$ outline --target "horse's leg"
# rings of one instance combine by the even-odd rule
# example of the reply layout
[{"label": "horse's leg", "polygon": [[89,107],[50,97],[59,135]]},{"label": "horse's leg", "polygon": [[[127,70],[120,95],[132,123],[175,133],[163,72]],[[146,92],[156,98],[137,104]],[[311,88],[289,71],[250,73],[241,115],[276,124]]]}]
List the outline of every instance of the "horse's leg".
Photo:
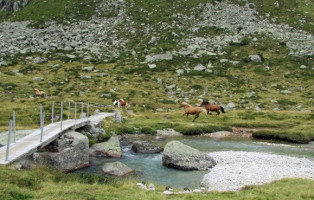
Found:
[{"label": "horse's leg", "polygon": [[197,118],[199,117],[199,114],[196,114],[193,121],[193,123],[196,119]]},{"label": "horse's leg", "polygon": [[217,109],[216,113],[217,112],[216,116],[219,116],[220,113]]}]

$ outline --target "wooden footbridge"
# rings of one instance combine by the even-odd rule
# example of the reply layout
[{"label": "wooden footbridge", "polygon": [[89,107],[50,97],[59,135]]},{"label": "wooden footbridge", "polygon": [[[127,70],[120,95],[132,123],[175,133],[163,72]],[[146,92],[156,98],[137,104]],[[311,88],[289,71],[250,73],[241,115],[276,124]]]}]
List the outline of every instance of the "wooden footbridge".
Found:
[{"label": "wooden footbridge", "polygon": [[[41,109],[40,119],[41,117],[40,129],[36,130],[28,135],[16,141],[15,140],[15,134],[14,137],[14,141],[15,142],[11,143],[11,134],[13,127],[14,121],[11,120],[10,123],[8,135],[8,140],[7,145],[0,148],[0,165],[8,165],[15,161],[16,161],[25,156],[30,155],[40,149],[46,146],[66,132],[66,131],[80,128],[87,125],[91,123],[98,123],[107,117],[114,116],[114,113],[98,113],[93,115],[89,117],[83,117],[79,119],[72,119],[62,120],[62,113],[61,116],[61,120],[58,122],[53,122],[46,126],[43,126],[44,122],[44,115]],[[76,115],[76,109],[75,111],[75,117]]]}]

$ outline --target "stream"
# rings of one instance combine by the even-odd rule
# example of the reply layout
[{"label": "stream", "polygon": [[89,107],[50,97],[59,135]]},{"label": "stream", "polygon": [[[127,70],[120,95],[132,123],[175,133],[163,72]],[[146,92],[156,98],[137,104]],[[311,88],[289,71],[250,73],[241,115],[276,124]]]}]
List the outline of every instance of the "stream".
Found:
[{"label": "stream", "polygon": [[[148,183],[155,183],[163,185],[169,185],[175,188],[185,188],[183,187],[195,188],[199,187],[204,175],[208,173],[208,171],[182,171],[162,166],[162,154],[139,154],[132,151],[130,142],[122,142],[121,145],[123,152],[122,158],[118,159],[102,157],[90,157],[90,167],[78,170],[80,172],[103,174],[101,170],[104,163],[109,162],[119,161],[136,170],[136,172],[130,176],[124,178],[126,179],[131,178]],[[164,147],[166,143],[172,140],[177,140],[185,144],[204,152],[229,151],[237,151],[260,152],[297,157],[302,158],[307,158],[314,161],[314,142],[307,144],[296,144],[253,139],[245,138],[231,138],[215,139],[206,137],[194,136],[170,137],[162,141],[155,140],[153,136],[144,136],[137,140],[150,140],[159,145]]]}]

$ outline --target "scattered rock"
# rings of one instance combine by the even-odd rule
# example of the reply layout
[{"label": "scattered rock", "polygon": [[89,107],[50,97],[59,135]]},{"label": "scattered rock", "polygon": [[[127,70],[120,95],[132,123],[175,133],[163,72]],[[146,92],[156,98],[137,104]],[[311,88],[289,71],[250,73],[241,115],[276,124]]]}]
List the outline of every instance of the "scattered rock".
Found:
[{"label": "scattered rock", "polygon": [[134,172],[134,170],[130,168],[126,165],[120,162],[114,162],[112,163],[105,163],[102,168],[102,170],[104,173],[116,176],[123,176],[130,173]]},{"label": "scattered rock", "polygon": [[216,163],[211,157],[204,153],[197,150],[178,141],[172,141],[168,143],[167,143],[164,149],[163,154],[162,161],[164,166],[170,167],[183,170],[207,170],[212,167],[216,165]]},{"label": "scattered rock", "polygon": [[161,130],[157,130],[157,136],[182,136],[182,134],[178,132],[173,129],[169,128]]},{"label": "scattered rock", "polygon": [[147,153],[151,154],[155,153],[159,153],[163,151],[163,148],[156,145],[148,141],[134,141],[132,146],[132,150],[139,153]]},{"label": "scattered rock", "polygon": [[122,155],[122,151],[120,146],[120,142],[119,141],[118,136],[112,136],[108,141],[101,143],[94,144],[91,148],[92,149],[95,151],[95,155],[93,156],[107,156],[111,157],[120,158]]}]

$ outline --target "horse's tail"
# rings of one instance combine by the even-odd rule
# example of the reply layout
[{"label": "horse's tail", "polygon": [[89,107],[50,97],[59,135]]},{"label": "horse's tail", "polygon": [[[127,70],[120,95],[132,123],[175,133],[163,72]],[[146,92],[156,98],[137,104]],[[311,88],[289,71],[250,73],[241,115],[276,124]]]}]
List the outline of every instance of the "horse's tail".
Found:
[{"label": "horse's tail", "polygon": [[223,114],[224,113],[225,113],[224,109],[221,105],[220,108]]}]

